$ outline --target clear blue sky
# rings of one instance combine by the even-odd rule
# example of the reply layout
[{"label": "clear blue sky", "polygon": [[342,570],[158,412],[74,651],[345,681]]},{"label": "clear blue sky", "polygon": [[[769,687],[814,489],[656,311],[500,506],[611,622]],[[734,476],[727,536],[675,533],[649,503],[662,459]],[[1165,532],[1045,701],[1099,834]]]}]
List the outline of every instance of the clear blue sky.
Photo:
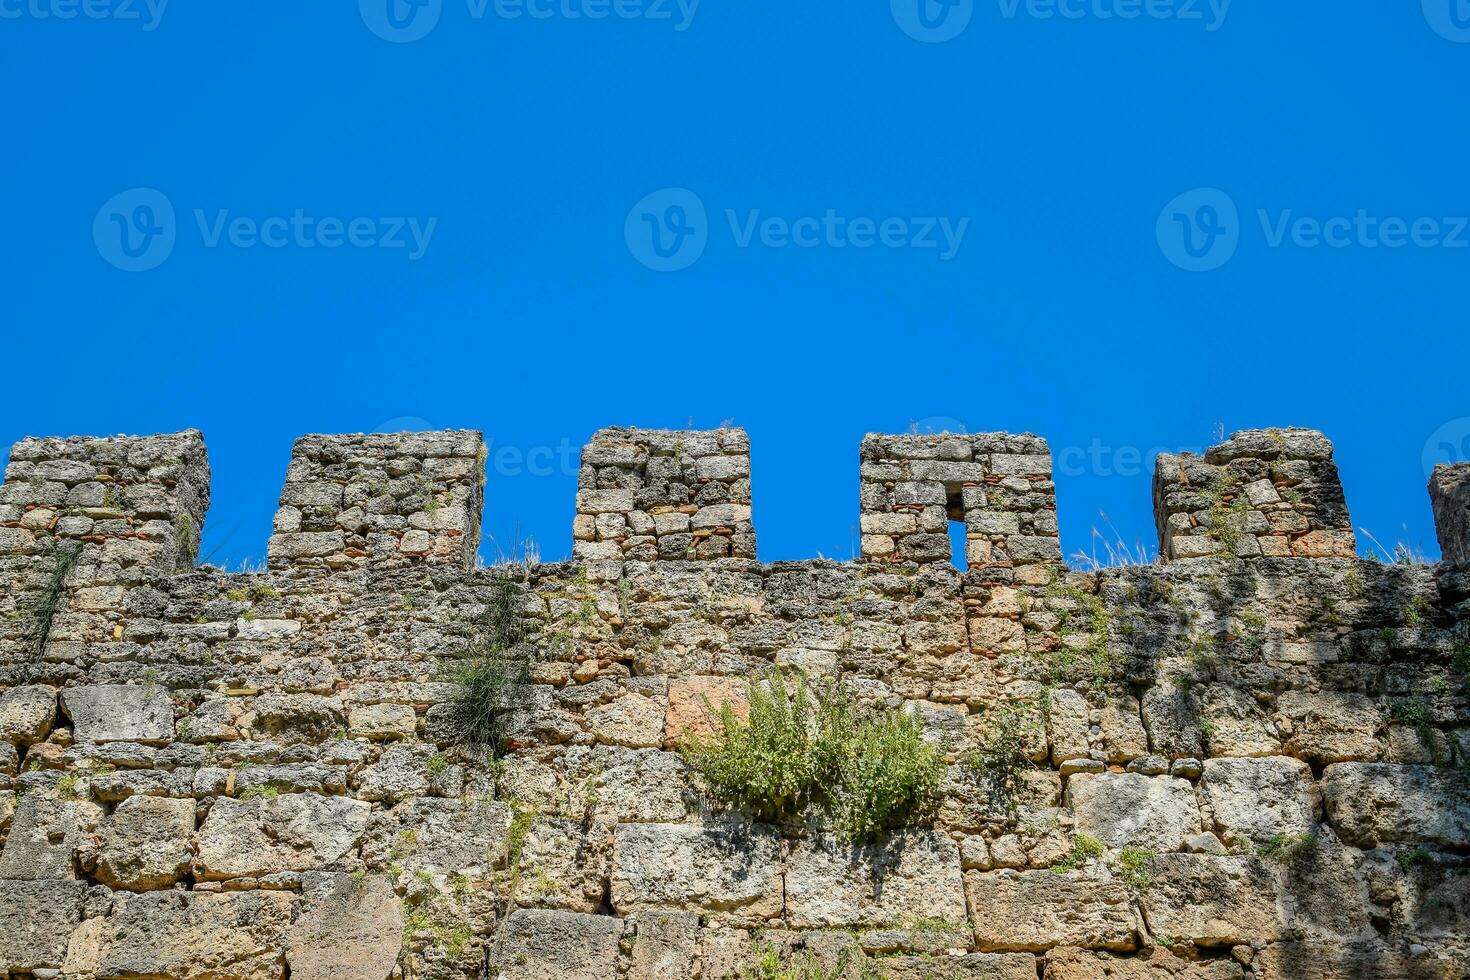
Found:
[{"label": "clear blue sky", "polygon": [[[1042,433],[1058,455],[1063,546],[1082,548],[1101,508],[1127,536],[1154,542],[1149,495],[1152,450],[1208,445],[1219,426],[1319,426],[1335,440],[1354,519],[1388,541],[1402,533],[1436,556],[1424,459],[1470,451],[1466,294],[1470,233],[1452,219],[1470,214],[1470,3],[1447,0],[1238,0],[1223,13],[1200,0],[1068,0],[1063,18],[1050,3],[889,0],[812,4],[586,0],[522,1],[442,0],[441,8],[268,0],[240,4],[86,0],[97,17],[73,16],[83,0],[0,0],[4,121],[4,384],[0,391],[0,436],[203,429],[215,474],[204,552],[231,563],[262,556],[291,444],[297,434],[430,426],[484,429],[496,450],[542,450],[531,475],[514,455],[492,456],[485,528],[503,545],[533,535],[546,558],[569,553],[577,448],[599,426],[747,426],[753,440],[757,531],[765,560],[850,555],[857,515],[857,448],[863,433],[943,426]],[[1387,218],[1434,219],[1397,248]],[[359,217],[358,242],[403,241],[407,247],[329,247]],[[1336,246],[1319,245],[1304,217],[1327,223]],[[392,226],[412,217],[427,247]]]}]

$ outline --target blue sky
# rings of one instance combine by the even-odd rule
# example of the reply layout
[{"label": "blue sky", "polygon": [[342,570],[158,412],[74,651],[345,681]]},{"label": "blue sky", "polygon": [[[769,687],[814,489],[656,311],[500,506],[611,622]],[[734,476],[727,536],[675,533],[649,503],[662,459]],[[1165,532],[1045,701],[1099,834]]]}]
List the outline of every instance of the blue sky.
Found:
[{"label": "blue sky", "polygon": [[203,429],[215,475],[203,553],[232,564],[262,555],[293,438],[304,433],[425,427],[483,429],[492,443],[485,530],[504,548],[532,536],[548,559],[569,553],[577,448],[601,425],[748,427],[753,441],[755,514],[762,558],[849,557],[857,534],[857,447],[864,432],[936,428],[1038,432],[1054,447],[1065,550],[1083,548],[1102,509],[1126,537],[1154,544],[1148,485],[1156,449],[1204,448],[1224,429],[1293,424],[1323,428],[1335,441],[1354,520],[1388,542],[1402,535],[1436,555],[1424,464],[1470,454],[1470,402],[1464,395],[1470,199],[1470,2],[1119,0],[906,0],[803,4],[659,0],[392,0],[334,3],[166,4],[121,0],[0,0],[6,144],[1,185],[6,373],[0,396],[0,442],[31,435]]}]

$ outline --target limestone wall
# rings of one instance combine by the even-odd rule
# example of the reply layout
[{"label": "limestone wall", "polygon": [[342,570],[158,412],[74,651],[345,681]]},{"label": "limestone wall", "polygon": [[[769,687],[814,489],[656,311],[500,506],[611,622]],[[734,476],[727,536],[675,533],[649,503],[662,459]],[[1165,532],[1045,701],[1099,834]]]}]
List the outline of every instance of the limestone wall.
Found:
[{"label": "limestone wall", "polygon": [[[199,435],[18,443],[0,500],[0,561],[6,587],[0,669],[0,976],[100,978],[537,978],[656,980],[808,976],[759,970],[821,962],[829,975],[856,978],[1463,978],[1470,966],[1469,565],[1389,566],[1338,555],[1351,529],[1328,443],[1317,433],[1239,434],[1205,462],[1161,459],[1159,523],[1176,545],[1222,506],[1258,539],[1285,537],[1288,551],[1166,548],[1166,563],[1080,575],[1060,566],[1046,444],[1031,437],[869,437],[861,449],[864,561],[755,562],[745,434],[604,430],[585,451],[573,562],[498,569],[465,568],[477,545],[480,473],[474,434],[304,438],[291,460],[278,535],[331,534],[330,549],[276,540],[269,573],[238,576],[189,567],[209,490]],[[840,680],[864,710],[912,710],[948,760],[942,800],[931,820],[853,850],[822,827],[768,827],[712,806],[676,749],[775,667]],[[453,665],[509,593],[533,676],[510,723],[509,756],[495,763],[461,745],[446,715]],[[967,762],[1007,716],[1021,719],[1026,766],[1007,801]],[[917,536],[937,517],[966,520],[972,569],[962,575]],[[1218,496],[1190,497],[1224,466],[1241,471]],[[56,560],[66,542],[83,545],[75,560]],[[93,484],[123,487],[105,503]]]}]

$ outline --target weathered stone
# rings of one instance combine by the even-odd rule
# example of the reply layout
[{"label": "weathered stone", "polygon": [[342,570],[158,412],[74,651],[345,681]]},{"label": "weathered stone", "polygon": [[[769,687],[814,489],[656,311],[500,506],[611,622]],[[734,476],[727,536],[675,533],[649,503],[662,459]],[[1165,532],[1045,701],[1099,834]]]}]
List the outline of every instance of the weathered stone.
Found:
[{"label": "weathered stone", "polygon": [[624,927],[621,919],[561,911],[520,909],[506,919],[497,938],[491,960],[500,980],[611,980],[619,975],[620,945]]},{"label": "weathered stone", "polygon": [[593,815],[596,819],[614,822],[674,823],[684,819],[695,800],[688,769],[682,759],[674,753],[648,749],[638,750],[610,747],[598,749],[593,761],[595,771],[589,778]]},{"label": "weathered stone", "polygon": [[386,980],[396,969],[405,923],[402,904],[386,879],[373,876],[359,882],[341,874],[325,894],[310,904],[291,926],[287,936],[286,954],[292,980]]},{"label": "weathered stone", "polygon": [[1046,953],[1043,980],[1239,980],[1243,975],[1240,965],[1232,960],[1214,960],[1196,963],[1162,950],[1154,950],[1151,955],[1124,957],[1108,953],[1093,952],[1072,948],[1058,948]]},{"label": "weathered stone", "polygon": [[1307,942],[1287,942],[1268,946],[1257,954],[1252,964],[1254,975],[1262,980],[1395,980],[1464,980],[1466,973],[1465,964],[1427,956],[1413,956],[1376,942],[1349,945]]},{"label": "weathered stone", "polygon": [[685,980],[696,975],[696,964],[700,948],[701,925],[698,913],[644,913],[631,920],[636,936],[630,956],[628,980]]},{"label": "weathered stone", "polygon": [[151,685],[96,685],[64,689],[61,695],[61,708],[72,721],[76,741],[98,743],[122,741],[149,744],[165,744],[174,738],[173,705],[166,691]]},{"label": "weathered stone", "polygon": [[1383,748],[1377,735],[1383,720],[1377,705],[1365,696],[1340,692],[1308,693],[1288,690],[1278,699],[1277,711],[1292,727],[1286,743],[1285,752],[1314,764],[1326,764],[1349,761],[1375,761],[1381,757]]},{"label": "weathered stone", "polygon": [[621,915],[646,910],[698,908],[712,912],[737,912],[752,916],[778,915],[782,906],[782,886],[778,857],[781,838],[771,829],[761,826],[736,823],[706,826],[634,824],[620,825],[615,832],[611,885],[612,904]]},{"label": "weathered stone", "polygon": [[1036,961],[1032,955],[1020,953],[967,953],[958,955],[952,954],[883,957],[874,964],[886,980],[1036,980]]},{"label": "weathered stone", "polygon": [[119,803],[103,828],[97,871],[97,880],[114,888],[132,891],[147,891],[170,887],[187,873],[192,858],[191,839],[195,829],[195,806],[192,800],[133,795]]},{"label": "weathered stone", "polygon": [[414,737],[417,730],[417,716],[412,706],[402,704],[380,703],[353,706],[348,713],[348,735],[375,740],[394,740]]},{"label": "weathered stone", "polygon": [[1113,848],[1131,847],[1160,851],[1174,851],[1181,848],[1185,838],[1201,831],[1200,816],[1193,786],[1187,781],[1170,777],[1107,773],[1098,775],[1077,774],[1068,781],[1067,802],[1074,812],[1077,832],[1094,837]]},{"label": "weathered stone", "polygon": [[55,720],[57,701],[56,689],[44,686],[23,686],[9,689],[0,695],[0,741],[26,746],[43,741],[49,733]]},{"label": "weathered stone", "polygon": [[524,837],[519,854],[519,872],[512,898],[518,906],[561,909],[589,913],[595,912],[601,907],[610,851],[610,833],[606,827],[595,825],[589,828],[573,820],[541,818],[532,822]]},{"label": "weathered stone", "polygon": [[291,894],[265,890],[218,894],[169,890],[136,895],[108,919],[97,976],[101,978],[181,978],[219,980],[280,980],[284,975],[283,949],[291,914]]},{"label": "weathered stone", "polygon": [[1165,854],[1150,860],[1148,870],[1152,885],[1140,898],[1151,932],[1207,946],[1230,945],[1280,939],[1282,935],[1276,879],[1262,861],[1253,857],[1216,857],[1192,854]]},{"label": "weathered stone", "polygon": [[366,828],[371,806],[362,801],[311,794],[287,794],[274,797],[263,796],[244,801],[227,798],[218,798],[200,830],[195,873],[201,880],[220,880],[241,877],[255,877],[276,872],[331,869],[359,842]]},{"label": "weathered stone", "polygon": [[101,808],[87,801],[69,799],[53,791],[38,790],[24,794],[18,802],[0,861],[0,879],[27,880],[75,879],[78,864],[87,864],[87,852],[95,853],[95,834],[103,816]]},{"label": "weathered stone", "polygon": [[1234,848],[1259,849],[1279,837],[1297,837],[1314,832],[1321,809],[1321,797],[1308,766],[1299,760],[1285,757],[1206,759],[1200,789],[1202,800],[1212,809],[1216,830],[1225,843]]},{"label": "weathered stone", "polygon": [[71,881],[25,881],[0,879],[0,969],[7,969],[14,975],[61,967],[66,956],[69,937],[81,922],[83,902],[87,889],[86,883]]},{"label": "weathered stone", "polygon": [[738,720],[749,720],[748,682],[740,678],[714,677],[694,677],[683,680],[671,680],[668,692],[669,703],[665,719],[664,736],[669,747],[676,747],[688,738],[706,738],[719,730],[721,712],[727,705]]},{"label": "weathered stone", "polygon": [[371,869],[382,871],[395,864],[409,871],[424,869],[449,874],[478,870],[482,875],[505,862],[508,834],[515,814],[507,803],[479,800],[419,798],[405,801],[387,811],[375,813],[363,844],[362,857]]},{"label": "weathered stone", "polygon": [[977,944],[985,951],[1011,950],[1036,953],[1060,945],[1127,951],[1135,947],[1135,929],[1129,894],[1122,885],[1076,874],[1060,874],[1049,871],[1003,871],[965,873],[965,884]]},{"label": "weathered stone", "polygon": [[786,918],[797,928],[868,927],[905,924],[918,920],[964,922],[966,910],[958,847],[946,837],[928,831],[910,831],[893,834],[883,844],[860,848],[846,846],[830,835],[813,836],[800,842],[791,853],[785,882]]},{"label": "weathered stone", "polygon": [[1445,768],[1380,764],[1340,763],[1325,768],[1322,789],[1331,823],[1346,842],[1361,847],[1372,847],[1381,842],[1429,842],[1459,848],[1470,846],[1470,782],[1462,772]]},{"label": "weathered stone", "polygon": [[665,707],[652,699],[635,693],[628,693],[613,701],[586,711],[586,720],[600,743],[634,748],[651,748],[663,745]]}]

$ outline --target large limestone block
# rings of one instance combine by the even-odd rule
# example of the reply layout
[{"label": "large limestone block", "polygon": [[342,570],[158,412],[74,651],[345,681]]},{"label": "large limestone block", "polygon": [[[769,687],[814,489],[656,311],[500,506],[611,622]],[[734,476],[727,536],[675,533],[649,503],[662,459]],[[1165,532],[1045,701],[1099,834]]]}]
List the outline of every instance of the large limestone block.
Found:
[{"label": "large limestone block", "polygon": [[1111,848],[1136,847],[1163,852],[1179,850],[1186,838],[1201,831],[1200,814],[1193,787],[1187,780],[1165,776],[1151,777],[1138,774],[1103,773],[1095,775],[1079,774],[1070,777],[1066,797],[1074,812],[1077,832],[1097,838]]},{"label": "large limestone block", "polygon": [[133,742],[158,745],[172,741],[175,733],[172,701],[166,691],[153,685],[94,685],[64,689],[61,695],[62,709],[72,721],[74,739],[80,743]]},{"label": "large limestone block", "polygon": [[176,978],[183,980],[278,980],[285,976],[283,950],[294,897],[289,893],[262,890],[227,893],[184,892],[171,890],[136,895],[111,916],[102,940],[103,949],[97,974],[99,978]]},{"label": "large limestone block", "polygon": [[789,857],[786,881],[786,918],[796,928],[867,927],[908,924],[918,920],[941,920],[962,925],[966,915],[959,849],[949,838],[931,831],[910,831],[891,835],[883,844],[860,848],[848,847],[830,835],[815,835],[799,842]]},{"label": "large limestone block", "polygon": [[1040,952],[1059,945],[1129,951],[1135,947],[1135,924],[1129,893],[1121,884],[1077,874],[1060,874],[1053,872],[1004,870],[990,873],[970,872],[964,877],[977,945],[984,951],[1005,951]]},{"label": "large limestone block", "polygon": [[1174,759],[1203,756],[1203,743],[1199,725],[1199,708],[1188,688],[1169,682],[1161,682],[1148,689],[1144,696],[1141,707],[1142,720],[1147,731],[1152,752]]},{"label": "large limestone block", "polygon": [[195,805],[192,799],[174,799],[139,795],[130,797],[120,802],[104,826],[97,870],[97,880],[114,888],[132,891],[148,891],[170,887],[187,872],[192,857],[191,840],[195,827]]},{"label": "large limestone block", "polygon": [[1321,796],[1309,767],[1298,759],[1277,756],[1261,758],[1218,758],[1206,760],[1200,786],[1203,801],[1213,810],[1216,830],[1225,843],[1236,849],[1260,849],[1282,835],[1297,837],[1314,831],[1321,812]]},{"label": "large limestone block", "polygon": [[1349,761],[1374,761],[1382,756],[1383,747],[1377,733],[1382,726],[1382,717],[1378,704],[1363,695],[1349,692],[1313,692],[1287,691],[1277,701],[1277,715],[1283,726],[1291,729],[1284,748],[1287,753],[1318,765]]},{"label": "large limestone block", "polygon": [[629,692],[609,703],[588,710],[584,716],[594,735],[600,743],[635,748],[655,748],[663,744],[666,707],[660,702],[636,693]]},{"label": "large limestone block", "polygon": [[51,791],[35,790],[21,796],[11,823],[11,829],[0,857],[0,878],[26,880],[56,880],[76,878],[76,868],[93,849],[94,836],[103,816],[101,808],[87,801],[65,799]]},{"label": "large limestone block", "polygon": [[1277,755],[1281,753],[1281,742],[1275,731],[1275,726],[1254,697],[1245,690],[1227,684],[1211,684],[1200,687],[1201,719],[1210,732],[1208,739],[1210,753],[1215,756],[1256,756]]},{"label": "large limestone block", "polygon": [[704,826],[644,824],[619,826],[615,833],[611,884],[613,905],[621,915],[642,910],[699,908],[713,912],[735,912],[752,916],[775,916],[783,909],[779,835],[768,827],[738,823]]},{"label": "large limestone block", "polygon": [[617,747],[601,747],[593,757],[595,772],[588,776],[595,819],[611,822],[651,822],[672,823],[682,820],[690,810],[690,802],[694,799],[688,768],[678,754],[653,749],[633,750]]},{"label": "large limestone block", "polygon": [[1381,842],[1429,842],[1457,848],[1470,847],[1470,780],[1462,770],[1435,767],[1380,764],[1343,763],[1327,766],[1321,783],[1330,820],[1346,843],[1369,848]]},{"label": "large limestone block", "polygon": [[1244,975],[1241,966],[1232,960],[1220,959],[1195,963],[1162,950],[1154,950],[1152,954],[1127,957],[1072,948],[1059,948],[1049,952],[1045,959],[1044,980],[1239,980]]},{"label": "large limestone block", "polygon": [[584,826],[581,821],[540,817],[532,822],[524,837],[520,851],[520,865],[512,900],[520,907],[554,908],[587,913],[597,912],[601,905],[610,849],[610,832],[605,825]]},{"label": "large limestone block", "polygon": [[503,863],[506,857],[507,837],[515,814],[508,804],[496,801],[429,798],[418,798],[401,803],[389,810],[374,815],[361,852],[370,869],[383,870],[393,863],[409,871],[424,869],[444,874],[467,873],[483,874]]},{"label": "large limestone block", "polygon": [[1282,883],[1282,914],[1286,938],[1345,942],[1375,938],[1370,918],[1371,911],[1362,852],[1343,846],[1330,829],[1325,828],[1319,835],[1304,839],[1283,856],[1275,859],[1280,865],[1279,878]]},{"label": "large limestone block", "polygon": [[1464,964],[1430,956],[1412,956],[1398,949],[1375,942],[1345,945],[1336,943],[1288,942],[1268,946],[1257,954],[1253,962],[1254,976],[1260,980],[1393,980],[1464,980],[1467,974]]},{"label": "large limestone block", "polygon": [[620,945],[624,927],[622,920],[610,917],[560,911],[520,909],[512,913],[502,925],[492,953],[492,968],[500,980],[612,980],[620,974]]},{"label": "large limestone block", "polygon": [[1160,855],[1148,863],[1152,883],[1141,899],[1150,932],[1211,947],[1281,939],[1277,882],[1271,870],[1259,859],[1252,857],[1225,857],[1191,854]]},{"label": "large limestone block", "polygon": [[346,875],[340,875],[328,890],[308,907],[290,928],[287,938],[287,959],[292,980],[386,980],[394,971],[401,948],[405,919],[401,902],[386,879],[375,876],[356,882]]},{"label": "large limestone block", "polygon": [[700,948],[701,929],[700,916],[696,913],[671,913],[657,912],[637,916],[631,921],[636,937],[631,949],[628,980],[685,980],[696,975],[696,964]]},{"label": "large limestone block", "polygon": [[44,686],[25,686],[8,689],[0,698],[0,741],[26,746],[43,741],[50,732],[56,716],[57,697],[55,689]]},{"label": "large limestone block", "polygon": [[16,973],[60,968],[66,956],[68,939],[81,920],[83,902],[87,891],[86,883],[71,881],[25,881],[0,879],[0,974],[7,969]]},{"label": "large limestone block", "polygon": [[1036,980],[1036,961],[1032,955],[1021,953],[969,953],[961,955],[932,955],[883,957],[876,965],[882,972],[877,975],[887,980]]},{"label": "large limestone block", "polygon": [[278,872],[330,869],[357,844],[365,832],[371,805],[352,799],[305,794],[287,794],[276,797],[259,797],[244,801],[219,797],[200,830],[195,873],[201,880],[221,880],[239,877],[255,877]]}]

